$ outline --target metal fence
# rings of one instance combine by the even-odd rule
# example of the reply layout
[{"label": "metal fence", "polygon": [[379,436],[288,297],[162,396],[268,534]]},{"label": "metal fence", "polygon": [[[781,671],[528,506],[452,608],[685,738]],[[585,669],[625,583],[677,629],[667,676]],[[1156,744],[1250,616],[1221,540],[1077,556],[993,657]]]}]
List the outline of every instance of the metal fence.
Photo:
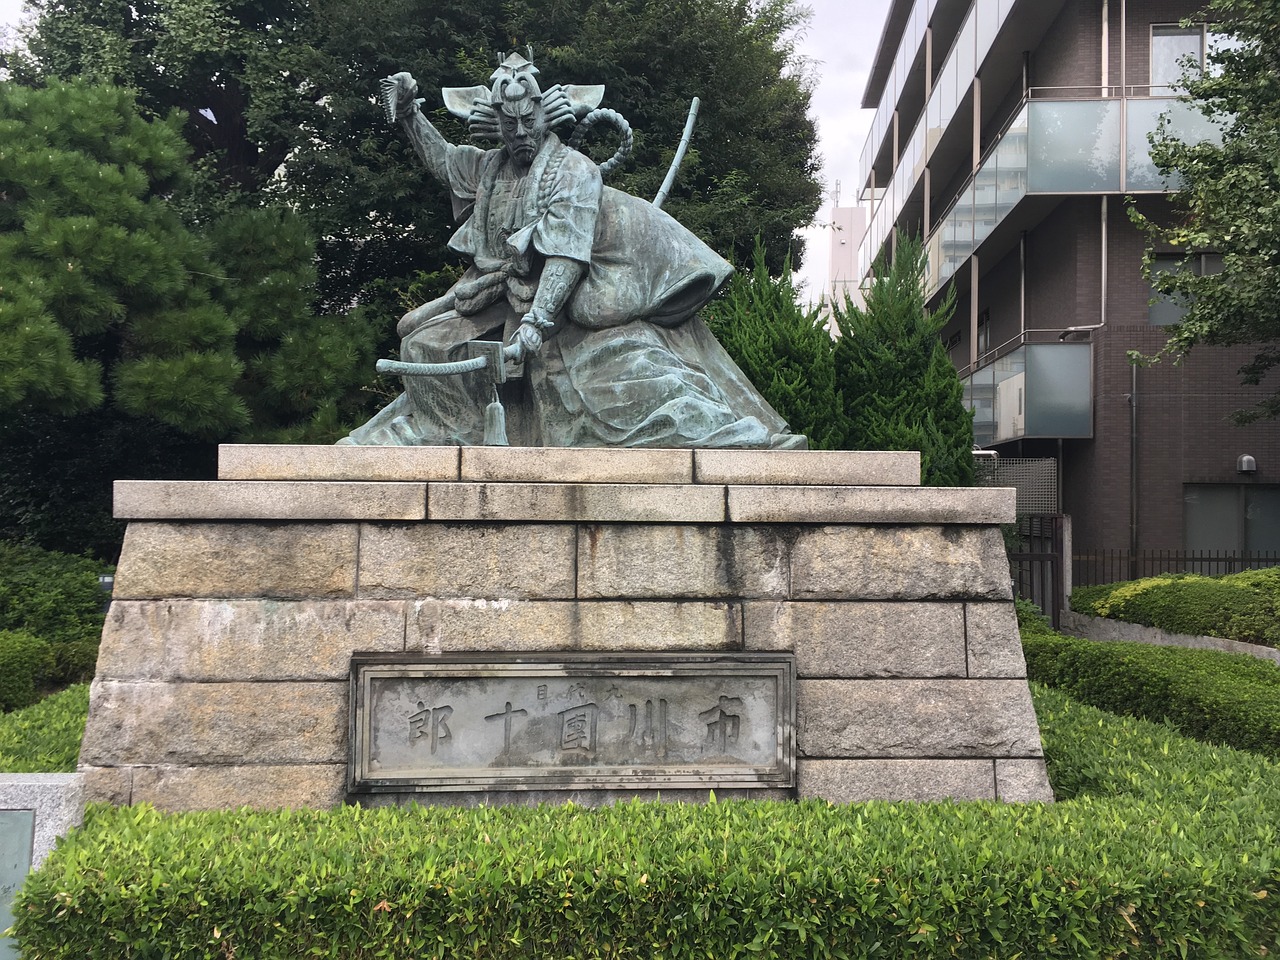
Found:
[{"label": "metal fence", "polygon": [[1177,550],[1141,551],[1131,556],[1127,550],[1089,550],[1072,553],[1072,582],[1074,586],[1096,585],[1136,579],[1166,573],[1193,573],[1205,575],[1222,575],[1246,570],[1280,566],[1280,552],[1187,551]]}]

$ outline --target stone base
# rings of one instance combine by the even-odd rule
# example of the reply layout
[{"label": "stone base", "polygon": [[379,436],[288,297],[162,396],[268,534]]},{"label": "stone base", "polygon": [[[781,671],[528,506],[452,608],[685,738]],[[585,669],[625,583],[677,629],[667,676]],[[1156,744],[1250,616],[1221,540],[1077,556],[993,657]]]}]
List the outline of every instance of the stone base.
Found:
[{"label": "stone base", "polygon": [[[167,809],[335,805],[345,797],[351,653],[791,652],[797,660],[797,796],[831,799],[958,799],[1051,800],[1011,599],[1009,569],[998,524],[1014,520],[1013,490],[920,488],[918,455],[894,453],[230,446],[221,449],[219,482],[117,482],[117,515],[130,520],[102,644],[81,761],[90,798]],[[572,798],[549,790],[548,795],[433,794],[431,803]],[[621,799],[626,792],[594,791],[575,800]]]}]

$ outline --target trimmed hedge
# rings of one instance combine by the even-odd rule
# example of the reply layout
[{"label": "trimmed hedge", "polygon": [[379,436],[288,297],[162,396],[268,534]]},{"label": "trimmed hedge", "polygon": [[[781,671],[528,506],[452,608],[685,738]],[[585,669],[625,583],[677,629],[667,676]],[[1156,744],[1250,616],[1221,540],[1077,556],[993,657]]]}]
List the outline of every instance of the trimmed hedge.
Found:
[{"label": "trimmed hedge", "polygon": [[1280,567],[1250,571],[1218,577],[1209,577],[1192,574],[1169,574],[1133,581],[1074,589],[1071,596],[1071,608],[1077,612],[1110,618],[1195,636],[1207,635],[1270,646],[1280,646]]},{"label": "trimmed hedge", "polygon": [[40,689],[54,673],[55,661],[50,645],[43,640],[25,631],[17,630],[0,630],[0,714],[32,705],[40,699]]},{"label": "trimmed hedge", "polygon": [[90,680],[93,676],[104,619],[102,608],[105,597],[98,583],[97,577],[111,569],[91,559],[53,552],[25,544],[0,542],[0,630],[19,630],[33,635],[50,644],[55,664],[47,681],[56,685]]},{"label": "trimmed hedge", "polygon": [[59,773],[75,771],[86,722],[89,698],[89,685],[78,684],[50,696],[35,705],[0,716],[0,773]]},{"label": "trimmed hedge", "polygon": [[1241,654],[1173,647],[1160,647],[1135,643],[1099,642],[1049,633],[1024,635],[1023,644],[1029,678],[1063,690],[1079,700],[1112,712],[1158,721],[1167,721],[1190,737],[1280,758],[1280,668],[1271,662]]},{"label": "trimmed hedge", "polygon": [[1036,697],[1053,777],[1069,800],[1053,805],[734,802],[701,806],[630,803],[602,809],[573,807],[408,808],[162,815],[149,808],[96,808],[26,884],[15,907],[17,939],[32,958],[405,958],[646,957],[677,958],[1111,958],[1184,957],[1237,960],[1280,950],[1280,871],[1274,863],[1280,768],[1260,758],[1185,740],[1163,727],[1110,716],[1039,688]]}]

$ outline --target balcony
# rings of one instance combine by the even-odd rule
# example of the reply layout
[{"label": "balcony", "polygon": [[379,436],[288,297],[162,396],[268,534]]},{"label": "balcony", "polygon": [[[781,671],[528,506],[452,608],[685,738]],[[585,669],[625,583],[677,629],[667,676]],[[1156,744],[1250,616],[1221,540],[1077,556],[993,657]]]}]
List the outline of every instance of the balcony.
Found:
[{"label": "balcony", "polygon": [[1023,336],[1011,344],[1009,349],[962,379],[965,403],[975,412],[973,427],[975,444],[984,447],[1017,439],[1062,438],[1091,438],[1093,434],[1091,343],[1030,343]]},{"label": "balcony", "polygon": [[1172,97],[1124,98],[1036,98],[1034,90],[988,151],[979,169],[937,224],[926,243],[929,254],[929,295],[938,291],[1024,197],[1039,195],[1102,194],[1168,192],[1177,187],[1160,174],[1151,158],[1149,138],[1165,116],[1186,141],[1220,141],[1220,130],[1195,108]]}]

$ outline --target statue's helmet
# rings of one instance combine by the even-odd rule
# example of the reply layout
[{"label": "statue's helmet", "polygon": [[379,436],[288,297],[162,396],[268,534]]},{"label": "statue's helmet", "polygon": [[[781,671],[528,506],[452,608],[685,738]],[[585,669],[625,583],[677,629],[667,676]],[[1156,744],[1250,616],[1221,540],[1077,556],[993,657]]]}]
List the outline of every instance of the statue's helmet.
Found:
[{"label": "statue's helmet", "polygon": [[527,115],[535,105],[542,101],[542,94],[536,78],[538,70],[531,62],[518,53],[511,53],[491,76],[491,104],[495,111],[516,115]]}]

